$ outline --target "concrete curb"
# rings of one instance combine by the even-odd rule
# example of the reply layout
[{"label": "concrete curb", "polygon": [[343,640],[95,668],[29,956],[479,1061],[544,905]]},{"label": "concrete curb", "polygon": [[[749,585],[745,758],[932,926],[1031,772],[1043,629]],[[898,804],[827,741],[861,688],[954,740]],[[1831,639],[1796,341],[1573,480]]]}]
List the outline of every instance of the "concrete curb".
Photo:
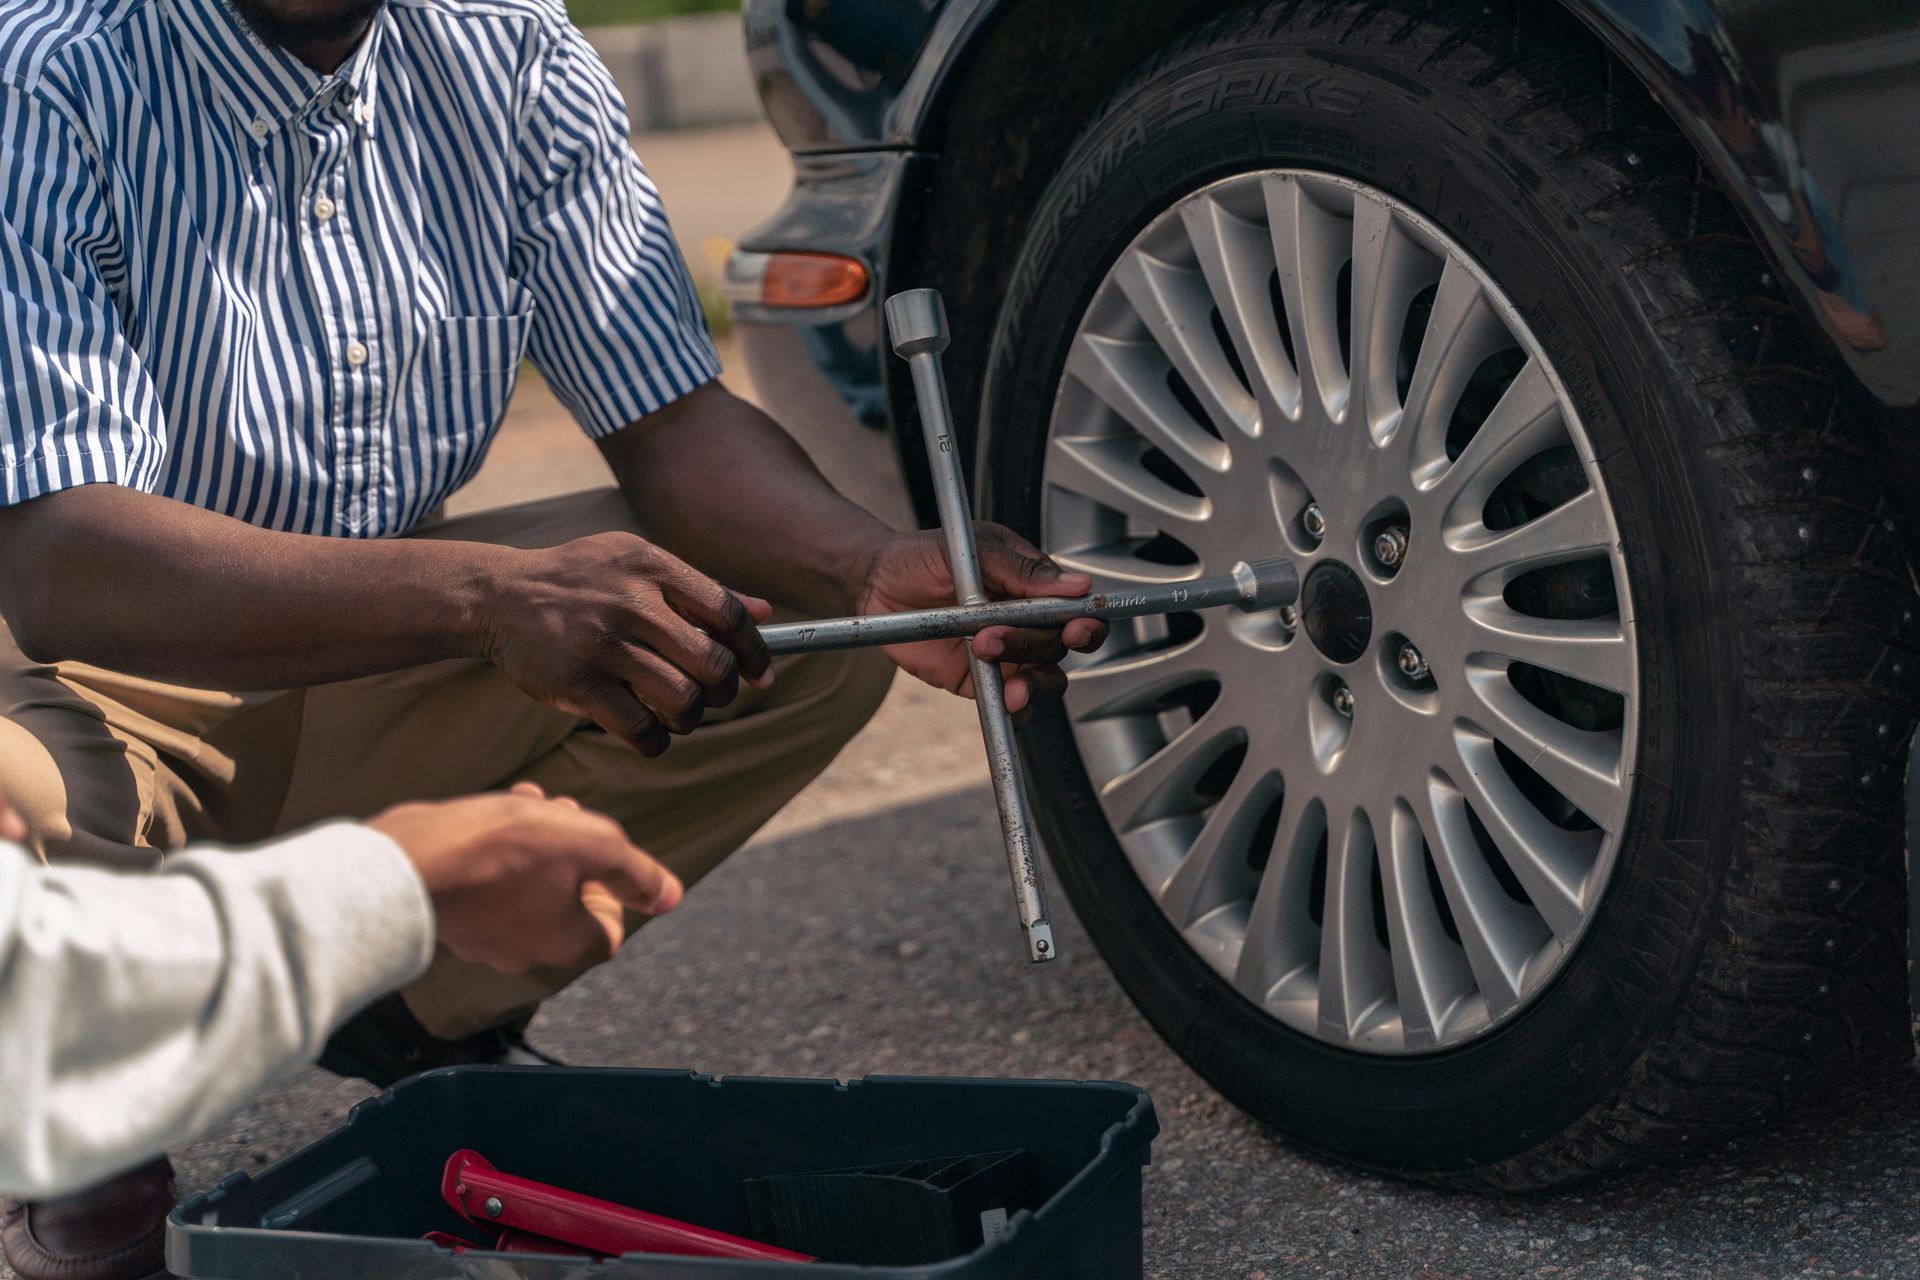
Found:
[{"label": "concrete curb", "polygon": [[760,105],[745,55],[740,14],[729,11],[668,18],[655,23],[585,28],[584,33],[608,67],[626,102],[634,131],[737,123],[761,119]]}]

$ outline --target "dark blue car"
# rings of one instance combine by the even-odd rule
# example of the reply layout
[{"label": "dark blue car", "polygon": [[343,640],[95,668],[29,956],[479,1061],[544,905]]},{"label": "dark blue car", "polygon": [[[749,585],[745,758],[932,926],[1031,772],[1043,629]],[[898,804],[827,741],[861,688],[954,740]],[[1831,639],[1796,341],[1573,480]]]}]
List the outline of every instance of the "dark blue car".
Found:
[{"label": "dark blue car", "polygon": [[942,289],[955,338],[946,363],[982,509],[1110,586],[1179,580],[1261,555],[1291,555],[1304,578],[1297,609],[1136,619],[1076,667],[1066,705],[1028,728],[1022,742],[1055,873],[1122,984],[1172,1046],[1227,1097],[1313,1149],[1447,1183],[1537,1188],[1704,1144],[1861,1065],[1909,1054],[1904,817],[1920,664],[1912,543],[1920,394],[1920,7],[1898,0],[1261,0],[747,0],[747,43],[766,106],[797,167],[788,204],[744,241],[728,272],[756,383],[840,484],[896,522],[932,521],[905,366],[885,353],[878,303],[904,287]]}]

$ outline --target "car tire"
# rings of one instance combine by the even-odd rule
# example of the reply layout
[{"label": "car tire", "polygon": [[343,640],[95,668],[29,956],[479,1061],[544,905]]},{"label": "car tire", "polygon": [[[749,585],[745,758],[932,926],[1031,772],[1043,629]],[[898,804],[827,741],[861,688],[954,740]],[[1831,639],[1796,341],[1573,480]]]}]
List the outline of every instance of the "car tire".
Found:
[{"label": "car tire", "polygon": [[[1534,335],[1579,416],[1618,528],[1639,677],[1631,792],[1604,891],[1550,982],[1513,1015],[1430,1052],[1370,1053],[1293,1028],[1242,994],[1157,905],[1104,809],[1068,711],[1048,709],[1022,735],[1045,841],[1070,900],[1123,987],[1178,1055],[1237,1105],[1314,1151],[1428,1181],[1509,1189],[1547,1187],[1689,1149],[1764,1120],[1834,1073],[1910,1050],[1905,1011],[1902,764],[1914,721],[1914,594],[1879,456],[1835,389],[1735,210],[1673,123],[1581,26],[1547,6],[1389,2],[1252,4],[1195,31],[1142,67],[1085,129],[1033,215],[997,322],[980,414],[986,514],[1044,540],[1049,434],[1074,342],[1103,281],[1144,228],[1191,193],[1254,171],[1327,175],[1395,200],[1471,255]],[[1285,553],[1285,533],[1241,555]]]}]

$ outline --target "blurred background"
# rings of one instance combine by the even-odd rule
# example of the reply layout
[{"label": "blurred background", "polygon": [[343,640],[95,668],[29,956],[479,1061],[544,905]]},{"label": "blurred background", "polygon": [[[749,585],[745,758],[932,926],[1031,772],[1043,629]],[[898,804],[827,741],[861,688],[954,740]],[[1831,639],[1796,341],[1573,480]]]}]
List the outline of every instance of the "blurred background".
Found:
[{"label": "blurred background", "polygon": [[715,12],[739,12],[739,0],[568,0],[567,9],[575,24],[584,30],[599,27],[657,22],[662,19]]}]

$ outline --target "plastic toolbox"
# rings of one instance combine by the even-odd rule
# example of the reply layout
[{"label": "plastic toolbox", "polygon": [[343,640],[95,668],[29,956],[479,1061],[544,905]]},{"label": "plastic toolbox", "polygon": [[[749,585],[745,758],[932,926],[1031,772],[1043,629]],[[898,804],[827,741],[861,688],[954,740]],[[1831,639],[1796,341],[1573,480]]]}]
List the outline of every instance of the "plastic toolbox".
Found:
[{"label": "plastic toolbox", "polygon": [[[688,1071],[470,1067],[427,1072],[355,1107],[343,1128],[255,1175],[237,1174],[175,1208],[166,1251],[171,1272],[184,1280],[429,1280],[438,1276],[496,1280],[771,1280],[783,1276],[811,1280],[1134,1280],[1142,1275],[1141,1172],[1159,1127],[1146,1092],[1126,1084],[875,1077],[852,1081],[707,1077]],[[808,1264],[634,1254],[610,1260],[450,1249],[420,1239],[429,1230],[458,1234],[470,1226],[441,1200],[441,1173],[451,1153],[468,1147],[521,1176],[735,1235],[752,1235],[751,1187],[787,1174],[946,1160],[973,1152],[1025,1151],[1037,1208],[1014,1211],[971,1251],[942,1261],[878,1267],[825,1260]]]}]

